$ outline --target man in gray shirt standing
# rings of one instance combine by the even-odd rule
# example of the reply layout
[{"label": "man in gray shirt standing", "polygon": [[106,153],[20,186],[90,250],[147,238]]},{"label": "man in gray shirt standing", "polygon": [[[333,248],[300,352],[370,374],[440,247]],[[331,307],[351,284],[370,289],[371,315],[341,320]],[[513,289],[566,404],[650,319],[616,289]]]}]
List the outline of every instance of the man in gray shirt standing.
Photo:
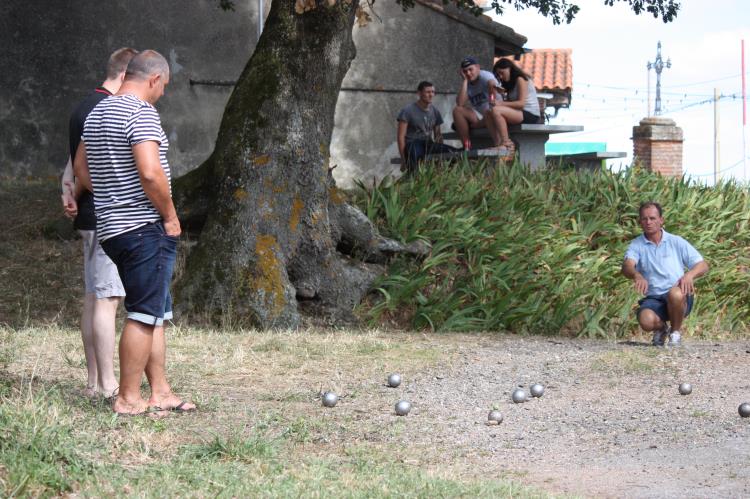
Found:
[{"label": "man in gray shirt standing", "polygon": [[413,173],[422,159],[428,154],[435,154],[454,151],[455,149],[442,143],[442,135],[439,127],[443,122],[441,114],[432,104],[435,93],[434,85],[427,81],[421,81],[417,87],[418,100],[402,109],[398,115],[397,141],[401,162],[401,169]]}]

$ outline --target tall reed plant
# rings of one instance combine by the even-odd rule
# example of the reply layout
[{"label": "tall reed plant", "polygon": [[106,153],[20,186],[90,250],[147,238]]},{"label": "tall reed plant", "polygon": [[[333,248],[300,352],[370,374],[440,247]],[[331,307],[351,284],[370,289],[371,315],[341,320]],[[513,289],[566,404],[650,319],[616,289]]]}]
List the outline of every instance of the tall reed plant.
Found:
[{"label": "tall reed plant", "polygon": [[638,298],[631,282],[619,274],[628,243],[642,232],[638,223],[638,204],[649,199],[663,203],[666,230],[683,236],[701,252],[712,268],[709,275],[699,280],[696,306],[687,326],[694,335],[714,335],[745,330],[750,318],[750,291],[747,284],[750,266],[747,250],[750,239],[748,190],[732,182],[713,187],[701,186],[687,179],[670,179],[633,168],[620,172],[580,172],[556,169],[533,172],[519,165],[497,167],[489,163],[458,163],[425,165],[413,179],[384,183],[374,188],[362,188],[356,197],[359,204],[384,235],[405,242],[421,239],[433,245],[430,255],[420,262],[401,256],[392,261],[387,274],[376,285],[377,298],[366,307],[371,320],[378,323],[387,316],[405,318],[411,327],[461,331],[511,330],[521,332],[606,337],[622,336],[636,327],[634,311]]}]

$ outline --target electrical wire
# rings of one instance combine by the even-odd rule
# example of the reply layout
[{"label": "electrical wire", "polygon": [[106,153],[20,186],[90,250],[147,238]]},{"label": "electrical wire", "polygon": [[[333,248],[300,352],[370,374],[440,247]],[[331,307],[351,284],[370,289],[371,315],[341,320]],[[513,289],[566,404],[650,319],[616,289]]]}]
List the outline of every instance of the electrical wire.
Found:
[{"label": "electrical wire", "polygon": [[[690,174],[689,177],[707,177],[717,175],[717,176],[723,173],[731,170],[743,163],[743,159],[741,159],[730,166],[723,169],[720,168],[716,173],[712,172],[708,173],[696,174]],[[745,159],[750,159],[749,157]]]}]

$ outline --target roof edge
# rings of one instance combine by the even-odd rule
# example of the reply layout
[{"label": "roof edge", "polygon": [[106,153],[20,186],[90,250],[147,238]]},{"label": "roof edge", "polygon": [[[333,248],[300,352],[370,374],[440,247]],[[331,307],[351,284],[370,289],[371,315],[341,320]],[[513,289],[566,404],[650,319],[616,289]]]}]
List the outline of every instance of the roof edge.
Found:
[{"label": "roof edge", "polygon": [[415,2],[440,13],[458,22],[460,22],[472,28],[486,33],[492,35],[495,39],[495,56],[512,55],[520,54],[524,52],[523,45],[528,41],[527,37],[515,32],[512,28],[494,21],[489,16],[485,15],[475,16],[468,12],[449,4],[444,4],[439,0],[415,0]]}]

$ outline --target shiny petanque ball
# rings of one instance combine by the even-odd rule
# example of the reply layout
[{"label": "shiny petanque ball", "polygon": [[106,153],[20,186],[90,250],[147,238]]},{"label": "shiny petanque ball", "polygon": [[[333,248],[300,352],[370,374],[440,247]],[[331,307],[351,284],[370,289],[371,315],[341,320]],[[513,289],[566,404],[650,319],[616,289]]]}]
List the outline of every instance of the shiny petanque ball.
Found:
[{"label": "shiny petanque ball", "polygon": [[526,392],[522,389],[517,389],[512,392],[512,401],[515,403],[522,403],[527,401],[527,396]]},{"label": "shiny petanque ball", "polygon": [[741,417],[745,418],[750,417],[750,403],[745,402],[745,403],[740,404],[738,408],[738,412]]},{"label": "shiny petanque ball", "polygon": [[544,394],[545,388],[544,386],[538,383],[537,383],[530,386],[530,393],[532,397],[540,397]]},{"label": "shiny petanque ball", "polygon": [[334,407],[337,403],[339,399],[339,398],[336,393],[330,392],[325,392],[322,397],[322,402],[323,406],[328,407]]},{"label": "shiny petanque ball", "polygon": [[388,376],[387,383],[389,387],[397,387],[401,384],[402,378],[401,380],[401,375],[396,373],[393,373]]},{"label": "shiny petanque ball", "polygon": [[405,416],[409,413],[411,409],[411,403],[405,400],[400,400],[402,401],[398,401],[395,405],[395,413],[400,416]]},{"label": "shiny petanque ball", "polygon": [[488,414],[488,423],[491,424],[498,424],[502,422],[503,421],[503,417],[502,413],[498,410],[491,410]]},{"label": "shiny petanque ball", "polygon": [[681,383],[678,388],[679,393],[682,395],[689,395],[692,391],[692,387],[690,383]]}]

